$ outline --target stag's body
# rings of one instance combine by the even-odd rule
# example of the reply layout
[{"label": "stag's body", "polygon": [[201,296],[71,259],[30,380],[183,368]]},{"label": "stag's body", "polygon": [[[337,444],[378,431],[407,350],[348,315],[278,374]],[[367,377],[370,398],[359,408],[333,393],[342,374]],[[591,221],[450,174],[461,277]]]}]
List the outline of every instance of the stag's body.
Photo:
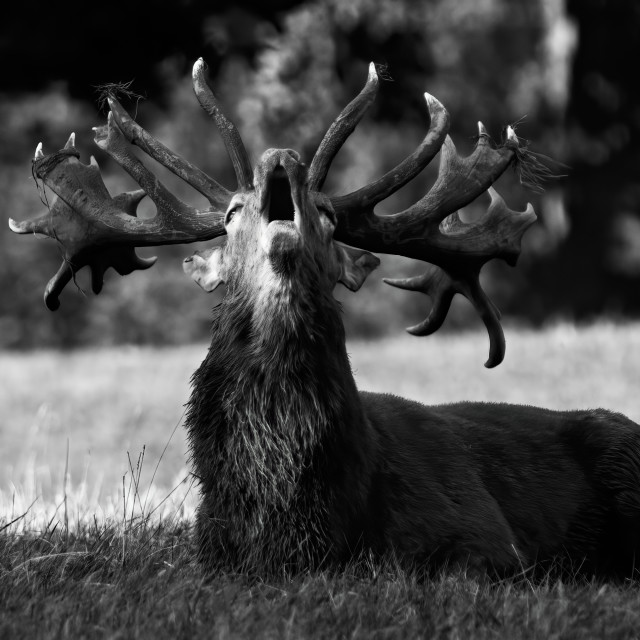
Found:
[{"label": "stag's body", "polygon": [[315,567],[352,558],[358,552],[390,553],[409,564],[436,567],[448,561],[504,573],[563,558],[569,570],[623,575],[632,571],[635,553],[640,553],[640,428],[625,417],[608,411],[558,412],[525,406],[473,403],[429,407],[390,395],[357,392],[349,366],[339,310],[333,298],[315,298],[306,284],[283,303],[273,295],[273,307],[257,309],[251,301],[228,296],[214,312],[212,348],[195,376],[188,423],[195,472],[201,480],[202,498],[196,525],[201,558],[210,569],[245,569],[269,571]]},{"label": "stag's body", "polygon": [[[18,233],[43,233],[56,239],[64,254],[63,264],[44,290],[47,307],[57,309],[59,293],[82,265],[91,266],[93,291],[100,292],[104,271],[111,266],[123,275],[153,265],[153,259],[139,259],[133,247],[200,241],[226,235],[227,242],[185,260],[185,269],[206,291],[226,282],[226,296],[214,312],[211,350],[195,375],[187,423],[192,457],[202,496],[197,525],[200,557],[207,567],[267,572],[314,567],[351,558],[359,552],[390,553],[408,563],[438,566],[441,561],[462,562],[502,572],[563,556],[579,568],[600,572],[631,573],[640,547],[640,427],[620,415],[603,411],[562,413],[520,406],[473,404],[427,407],[392,396],[358,393],[349,365],[340,310],[331,292],[338,281],[356,291],[379,261],[366,250],[401,255],[430,263],[422,276],[388,283],[429,294],[434,304],[427,319],[409,331],[424,336],[440,328],[455,293],[466,295],[480,314],[490,334],[489,367],[501,363],[505,345],[497,310],[480,287],[479,270],[489,259],[500,258],[515,264],[523,232],[536,219],[531,206],[521,213],[510,210],[490,186],[523,151],[510,126],[504,144],[496,148],[480,122],[476,147],[468,157],[460,157],[448,136],[448,113],[434,97],[424,94],[431,124],[419,148],[385,175],[351,194],[331,198],[321,192],[330,163],[375,96],[379,80],[372,64],[366,86],[330,127],[308,169],[292,150],[268,150],[253,169],[235,126],[225,118],[205,79],[202,59],[194,67],[194,89],[201,104],[216,123],[229,152],[239,184],[233,193],[150,137],[112,97],[107,125],[96,128],[96,140],[143,188],[111,198],[95,162],[80,164],[73,134],[62,151],[45,157],[39,145],[33,170],[59,197],[43,217],[9,225]],[[374,207],[415,177],[440,150],[440,167],[436,183],[416,204],[394,215],[376,216]],[[177,199],[128,148],[133,143],[200,192],[211,205],[200,211]],[[492,199],[484,217],[465,223],[456,212],[487,191]],[[152,219],[137,219],[136,205],[145,194],[154,201],[158,213]]]}]

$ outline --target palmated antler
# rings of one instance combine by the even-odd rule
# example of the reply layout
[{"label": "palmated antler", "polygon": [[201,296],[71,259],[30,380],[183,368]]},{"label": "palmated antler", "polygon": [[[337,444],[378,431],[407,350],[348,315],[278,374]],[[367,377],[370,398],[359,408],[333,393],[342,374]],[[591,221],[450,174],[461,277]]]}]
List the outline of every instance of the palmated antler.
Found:
[{"label": "palmated antler", "polygon": [[[439,329],[447,315],[454,295],[459,293],[471,301],[485,324],[490,338],[490,353],[485,365],[490,368],[502,363],[505,351],[505,340],[500,321],[500,312],[480,286],[479,277],[481,267],[490,259],[500,257],[513,266],[519,256],[521,236],[535,220],[533,209],[529,204],[524,212],[516,212],[509,209],[499,194],[490,186],[491,204],[482,219],[476,223],[463,223],[456,212],[440,225],[441,233],[453,240],[457,234],[461,241],[477,239],[475,250],[479,255],[474,256],[472,246],[468,256],[457,265],[441,268],[431,263],[423,274],[412,278],[400,279],[383,279],[386,283],[399,288],[426,293],[432,300],[432,308],[427,318],[420,323],[407,329],[411,334],[419,336],[430,335]],[[495,228],[494,252],[489,241],[483,247],[481,238],[483,233],[489,233]],[[402,254],[395,250],[391,253]],[[441,262],[449,263],[445,258]]]},{"label": "palmated antler", "polygon": [[[495,149],[483,124],[479,123],[479,135],[476,147],[470,156],[461,159],[448,135],[449,117],[442,104],[432,96],[424,93],[430,119],[429,130],[421,145],[406,159],[378,180],[350,194],[331,198],[338,220],[335,239],[374,252],[400,255],[432,263],[424,274],[415,278],[384,281],[393,286],[423,292],[432,297],[433,307],[425,321],[409,329],[414,335],[428,335],[442,326],[454,294],[460,293],[471,301],[486,325],[490,339],[490,354],[485,366],[494,367],[504,358],[505,343],[497,309],[479,285],[480,268],[490,259],[501,258],[514,265],[519,254],[522,235],[537,218],[530,204],[523,213],[510,210],[491,186],[516,158],[519,144],[513,129],[508,126],[506,141],[502,147]],[[337,118],[322,141],[312,165],[312,177],[319,186],[323,183],[328,165],[362,116],[377,88],[370,69],[369,79],[362,92]],[[379,216],[374,213],[374,207],[412,179],[428,164],[439,150],[441,154],[438,178],[427,194],[409,209],[393,215]],[[457,211],[488,191],[492,201],[485,215],[477,222],[463,223]],[[317,178],[313,173],[317,166]]]},{"label": "palmated antler", "polygon": [[[414,152],[381,178],[351,194],[330,198],[338,218],[335,239],[369,251],[401,255],[431,263],[422,276],[400,280],[385,280],[391,285],[428,294],[434,303],[428,318],[408,331],[418,335],[430,334],[440,328],[456,292],[470,299],[485,323],[491,340],[490,355],[486,366],[496,366],[504,357],[504,341],[498,311],[479,285],[480,268],[490,259],[501,258],[514,265],[519,254],[522,234],[536,219],[530,204],[524,213],[510,211],[491,186],[518,155],[518,139],[510,126],[503,147],[495,148],[481,123],[477,146],[471,155],[461,159],[448,135],[449,115],[437,98],[424,94],[431,123],[426,135]],[[114,97],[110,97],[108,123],[95,129],[95,142],[118,162],[142,188],[138,191],[110,197],[94,158],[88,166],[80,162],[73,135],[63,150],[45,157],[39,144],[34,161],[34,173],[58,196],[47,213],[36,220],[9,224],[16,233],[42,233],[56,239],[62,247],[64,262],[47,287],[44,298],[49,309],[58,308],[60,292],[82,265],[91,267],[93,291],[100,292],[105,269],[112,267],[122,274],[150,267],[156,259],[139,259],[133,247],[192,242],[210,239],[224,234],[224,214],[234,194],[153,138],[132,119]],[[375,66],[371,64],[365,87],[332,124],[313,159],[308,174],[308,186],[311,191],[321,191],[332,160],[376,97],[379,83]],[[205,78],[206,66],[201,58],[193,67],[193,87],[200,104],[216,123],[235,169],[239,191],[253,190],[253,174],[248,156],[235,125],[225,117]],[[438,152],[442,154],[437,182],[422,199],[404,211],[390,216],[376,216],[373,208],[419,174]],[[130,150],[134,144],[206,197],[211,206],[201,211],[175,198]],[[482,219],[465,224],[456,212],[488,190],[492,202]],[[157,215],[149,220],[136,218],[136,207],[145,194],[156,204]]]},{"label": "palmated antler", "polygon": [[[45,156],[39,144],[33,162],[33,171],[57,196],[49,210],[38,218],[21,222],[9,221],[10,227],[16,233],[41,233],[57,240],[63,252],[63,264],[45,289],[45,303],[52,311],[59,307],[58,295],[79,269],[86,265],[92,269],[92,289],[97,293],[101,290],[104,272],[111,266],[122,275],[152,266],[156,258],[142,259],[136,255],[134,247],[187,243],[207,240],[224,234],[223,216],[233,194],[203,172],[161,144],[137,124],[114,98],[109,98],[110,111],[107,124],[94,129],[96,144],[105,151],[133,177],[142,189],[111,197],[103,182],[98,165],[92,156],[89,166],[80,162],[73,133],[63,150]],[[248,157],[236,128],[224,115],[205,79],[206,66],[201,58],[194,66],[194,89],[199,100],[218,126],[236,171],[239,189],[249,188],[251,181],[251,171]],[[133,143],[207,198],[212,206],[202,211],[179,200],[138,159],[129,148]],[[156,205],[156,215],[148,220],[136,217],[137,205],[146,194]]]}]

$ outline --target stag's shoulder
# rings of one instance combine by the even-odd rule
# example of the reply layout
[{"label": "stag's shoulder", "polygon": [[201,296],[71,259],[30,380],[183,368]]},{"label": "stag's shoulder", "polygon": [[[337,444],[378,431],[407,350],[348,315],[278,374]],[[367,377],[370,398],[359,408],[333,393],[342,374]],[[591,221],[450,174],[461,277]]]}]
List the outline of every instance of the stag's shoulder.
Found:
[{"label": "stag's shoulder", "polygon": [[563,412],[544,409],[532,406],[489,402],[461,402],[446,404],[428,405],[391,394],[360,391],[360,396],[367,416],[377,423],[397,420],[408,421],[416,420],[435,425],[442,423],[451,429],[459,427],[464,429],[471,425],[483,424],[490,425],[500,425],[510,423],[522,424],[530,421],[545,422],[563,422],[569,417],[577,418],[579,413],[589,412]]},{"label": "stag's shoulder", "polygon": [[370,424],[381,440],[391,446],[396,442],[406,445],[424,447],[430,449],[441,449],[458,448],[465,437],[465,433],[473,429],[477,419],[473,411],[460,411],[464,405],[428,405],[391,394],[364,392],[360,391],[360,396],[365,415]]}]

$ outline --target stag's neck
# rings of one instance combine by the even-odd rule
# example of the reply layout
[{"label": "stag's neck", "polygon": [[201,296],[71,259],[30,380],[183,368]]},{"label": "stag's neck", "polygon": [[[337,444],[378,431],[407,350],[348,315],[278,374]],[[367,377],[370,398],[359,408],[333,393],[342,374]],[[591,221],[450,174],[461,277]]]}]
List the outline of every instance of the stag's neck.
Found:
[{"label": "stag's neck", "polygon": [[[319,341],[328,344],[330,356],[346,353],[344,333],[339,306],[331,294],[322,288],[313,280],[301,273],[297,278],[283,278],[274,273],[262,279],[261,286],[247,293],[248,289],[242,286],[236,292],[232,288],[226,300],[231,315],[246,314],[250,316],[252,347],[259,351],[263,349],[289,354],[288,348],[292,343],[302,349]],[[306,357],[312,357],[312,353],[305,352]]]},{"label": "stag's neck", "polygon": [[[345,546],[358,543],[357,519],[366,498],[370,459],[368,428],[348,361],[339,306],[335,300],[310,287],[303,296],[293,288],[268,297],[246,297],[228,290],[225,300],[214,311],[212,342],[208,355],[193,379],[193,390],[187,423],[195,472],[200,479],[203,498],[199,517],[213,548],[237,550],[239,562],[253,562],[251,550],[279,549],[283,557],[261,558],[258,562],[294,562],[302,567],[336,551],[329,541],[338,537]],[[346,534],[353,529],[353,540]]]},{"label": "stag's neck", "polygon": [[298,430],[306,428],[306,423],[325,422],[323,429],[318,423],[318,435],[342,419],[359,401],[348,359],[340,308],[332,295],[308,283],[286,282],[264,287],[250,295],[230,292],[218,309],[214,323],[211,351],[232,365],[226,367],[228,376],[227,390],[245,405],[249,397],[264,407],[297,407],[298,413],[286,412],[268,417],[269,427],[278,431],[281,426],[278,422],[297,419]]},{"label": "stag's neck", "polygon": [[214,311],[212,343],[207,357],[194,377],[194,386],[188,423],[196,467],[202,447],[195,442],[205,435],[208,464],[214,464],[211,455],[218,455],[216,466],[223,465],[258,502],[287,503],[305,471],[312,464],[322,464],[322,452],[347,440],[357,440],[366,425],[358,394],[349,365],[339,305],[331,295],[306,283],[298,288],[294,284],[246,294],[239,288],[230,288],[222,303]]}]

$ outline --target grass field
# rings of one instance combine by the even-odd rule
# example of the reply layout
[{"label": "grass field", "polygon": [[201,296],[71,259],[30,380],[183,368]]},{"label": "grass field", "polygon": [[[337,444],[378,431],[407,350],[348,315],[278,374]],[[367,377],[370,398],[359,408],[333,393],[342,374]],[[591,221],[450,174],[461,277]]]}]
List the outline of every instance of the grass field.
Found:
[{"label": "grass field", "polygon": [[[564,584],[552,582],[533,585],[523,576],[498,584],[484,583],[460,573],[422,581],[391,566],[364,561],[344,572],[287,577],[268,582],[247,576],[224,576],[205,584],[193,562],[188,522],[194,507],[181,422],[189,377],[206,352],[206,345],[163,350],[128,348],[76,352],[0,353],[0,638],[27,637],[329,637],[490,637],[515,638],[640,637],[640,585]],[[392,392],[432,404],[466,399],[525,403],[561,409],[602,406],[617,409],[640,423],[640,324],[601,324],[581,329],[562,324],[540,332],[507,328],[507,359],[494,371],[482,368],[487,349],[485,334],[441,335],[423,340],[407,337],[349,345],[359,388]]]}]

